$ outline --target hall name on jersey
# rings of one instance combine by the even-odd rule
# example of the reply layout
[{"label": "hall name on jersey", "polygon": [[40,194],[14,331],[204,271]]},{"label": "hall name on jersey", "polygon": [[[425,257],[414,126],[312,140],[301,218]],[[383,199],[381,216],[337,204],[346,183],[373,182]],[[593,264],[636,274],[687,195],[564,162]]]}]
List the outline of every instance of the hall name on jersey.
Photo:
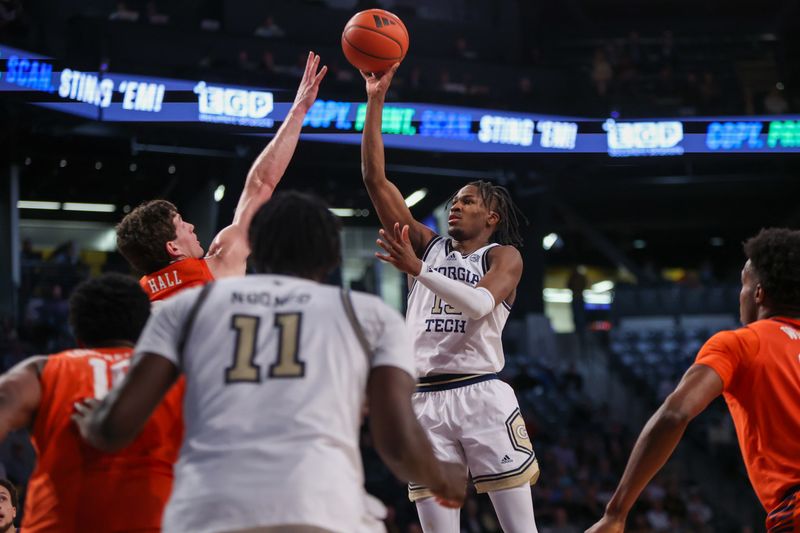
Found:
[{"label": "hall name on jersey", "polygon": [[182,281],[178,274],[178,270],[173,270],[169,272],[151,277],[147,280],[148,285],[152,293],[156,293],[171,287],[183,284]]}]

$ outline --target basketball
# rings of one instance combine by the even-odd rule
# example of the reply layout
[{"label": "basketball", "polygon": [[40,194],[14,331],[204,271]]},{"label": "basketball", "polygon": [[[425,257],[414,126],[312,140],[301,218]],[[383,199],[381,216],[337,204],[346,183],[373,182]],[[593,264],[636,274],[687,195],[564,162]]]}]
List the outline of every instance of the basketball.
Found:
[{"label": "basketball", "polygon": [[348,61],[356,68],[363,71],[377,73],[386,71],[394,64],[403,60],[407,52],[409,44],[409,36],[406,28],[400,18],[388,11],[380,9],[369,9],[355,14],[347,23],[342,34],[341,42],[343,51]]}]

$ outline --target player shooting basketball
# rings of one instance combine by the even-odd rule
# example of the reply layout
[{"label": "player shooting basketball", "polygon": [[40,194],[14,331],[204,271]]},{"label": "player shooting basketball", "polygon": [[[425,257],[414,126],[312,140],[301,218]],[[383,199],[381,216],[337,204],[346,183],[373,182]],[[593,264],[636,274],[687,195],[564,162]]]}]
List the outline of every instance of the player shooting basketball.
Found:
[{"label": "player shooting basketball", "polygon": [[[505,364],[501,337],[523,269],[519,224],[523,217],[504,188],[484,181],[469,183],[452,196],[448,225],[449,238],[440,237],[413,217],[397,187],[386,178],[381,123],[385,95],[399,64],[390,70],[381,75],[363,73],[368,99],[362,146],[362,170],[364,182],[384,228],[378,243],[387,252],[377,256],[410,276],[411,284],[406,321],[414,335],[415,360],[420,380],[413,399],[415,411],[434,446],[437,458],[462,464],[465,473],[468,469],[478,492],[488,492],[505,533],[536,532],[530,486],[538,477],[538,464],[512,389],[496,376]],[[459,532],[459,510],[436,505],[427,487],[412,482],[409,487],[410,498],[415,501],[425,533]]]}]

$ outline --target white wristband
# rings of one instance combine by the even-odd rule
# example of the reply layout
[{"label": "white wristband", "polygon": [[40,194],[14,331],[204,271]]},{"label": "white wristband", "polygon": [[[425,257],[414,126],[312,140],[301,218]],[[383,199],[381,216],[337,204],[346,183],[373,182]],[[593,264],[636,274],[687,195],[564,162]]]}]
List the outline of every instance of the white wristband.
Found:
[{"label": "white wristband", "polygon": [[449,278],[432,268],[423,261],[421,271],[415,278],[420,283],[432,291],[448,304],[472,319],[478,319],[488,314],[494,309],[496,302],[491,292],[484,287],[472,287],[466,284]]}]

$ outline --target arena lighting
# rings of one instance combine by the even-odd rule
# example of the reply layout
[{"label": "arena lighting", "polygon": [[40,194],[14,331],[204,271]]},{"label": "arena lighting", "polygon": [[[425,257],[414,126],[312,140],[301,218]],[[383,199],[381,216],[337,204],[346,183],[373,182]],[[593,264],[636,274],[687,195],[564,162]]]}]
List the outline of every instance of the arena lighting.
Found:
[{"label": "arena lighting", "polygon": [[405,199],[405,203],[407,207],[412,207],[418,203],[427,196],[428,190],[429,189],[423,188],[412,193]]},{"label": "arena lighting", "polygon": [[213,195],[215,202],[219,202],[223,199],[225,194],[225,190],[226,190],[224,185],[219,185],[215,190]]},{"label": "arena lighting", "polygon": [[92,203],[70,202],[66,202],[62,204],[62,210],[67,211],[94,212],[112,213],[116,211],[116,207],[114,204]]},{"label": "arena lighting", "polygon": [[592,291],[601,293],[610,291],[614,288],[615,284],[612,280],[603,280],[592,285],[591,287]]},{"label": "arena lighting", "polygon": [[[543,298],[546,303],[571,303],[573,299],[572,290],[564,288],[545,288],[543,291]],[[607,292],[600,292],[593,290],[585,290],[583,293],[584,303],[589,304],[607,305],[612,302],[611,294]]]},{"label": "arena lighting", "polygon": [[545,288],[543,291],[543,297],[545,302],[552,303],[572,303],[572,293],[570,289]]},{"label": "arena lighting", "polygon": [[337,216],[342,217],[365,217],[369,216],[369,210],[365,209],[343,208],[329,208],[330,212]]},{"label": "arena lighting", "polygon": [[33,201],[19,200],[17,203],[17,208],[22,209],[54,210],[58,210],[61,208],[61,204],[59,202],[41,201]]},{"label": "arena lighting", "polygon": [[542,245],[544,250],[550,250],[555,244],[558,240],[560,238],[558,234],[554,233],[550,233],[544,237],[542,241]]}]

